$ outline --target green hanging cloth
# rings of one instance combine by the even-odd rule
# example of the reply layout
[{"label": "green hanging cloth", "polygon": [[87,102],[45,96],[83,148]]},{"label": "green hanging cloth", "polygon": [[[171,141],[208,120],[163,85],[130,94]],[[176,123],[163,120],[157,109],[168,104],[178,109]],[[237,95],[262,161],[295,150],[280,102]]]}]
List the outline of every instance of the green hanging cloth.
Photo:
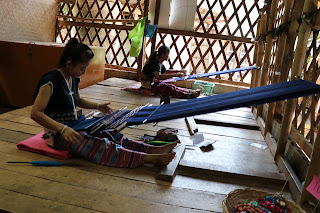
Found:
[{"label": "green hanging cloth", "polygon": [[137,57],[140,53],[142,46],[144,34],[145,22],[148,16],[147,16],[140,19],[137,24],[129,33],[129,38],[131,41],[131,47],[129,53],[131,57]]}]

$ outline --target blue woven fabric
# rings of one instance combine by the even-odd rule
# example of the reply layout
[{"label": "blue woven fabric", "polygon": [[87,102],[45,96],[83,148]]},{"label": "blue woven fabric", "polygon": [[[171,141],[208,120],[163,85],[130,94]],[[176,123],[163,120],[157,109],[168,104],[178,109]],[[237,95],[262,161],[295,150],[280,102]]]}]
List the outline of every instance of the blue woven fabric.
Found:
[{"label": "blue woven fabric", "polygon": [[[144,107],[142,110],[135,114],[135,117],[132,117],[126,120],[130,125],[134,125],[141,124],[148,116],[152,114],[154,110],[158,108],[158,110],[148,119],[146,123],[156,122],[169,120],[203,114],[226,110],[235,108],[252,106],[289,99],[316,94],[320,93],[320,86],[312,82],[301,80],[301,79],[292,81],[274,84],[243,90],[215,95],[207,97],[199,98],[160,106],[162,107],[152,106]],[[95,119],[81,121],[71,127],[79,131],[91,123],[96,122],[99,118],[93,118]],[[107,116],[102,119],[110,118]],[[112,116],[115,112],[109,116]]]},{"label": "blue woven fabric", "polygon": [[[274,84],[243,90],[215,95],[207,97],[194,99],[170,104],[163,105],[148,119],[147,123],[157,122],[174,119],[209,113],[231,109],[235,108],[252,106],[266,103],[273,102],[305,96],[316,94],[320,93],[320,86],[312,82],[301,80],[296,80],[287,82]],[[145,117],[133,117],[126,121],[133,124],[141,124]],[[141,113],[145,116],[146,112],[140,111],[137,116]]]}]

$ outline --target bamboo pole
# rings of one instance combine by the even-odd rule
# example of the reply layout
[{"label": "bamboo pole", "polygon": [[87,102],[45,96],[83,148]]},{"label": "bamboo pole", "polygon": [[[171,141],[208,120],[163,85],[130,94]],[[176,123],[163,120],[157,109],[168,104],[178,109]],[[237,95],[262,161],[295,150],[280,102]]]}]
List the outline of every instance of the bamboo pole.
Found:
[{"label": "bamboo pole", "polygon": [[[260,83],[261,69],[264,53],[264,39],[260,39],[258,42],[258,47],[256,64],[257,68],[255,72],[254,83],[253,81],[254,86],[252,87],[255,87],[259,86]],[[259,35],[264,35],[266,34],[267,16],[266,14],[261,14],[260,22]]]},{"label": "bamboo pole", "polygon": [[[254,44],[254,49],[253,60],[253,64],[256,64],[257,57],[258,47],[258,41],[255,41]],[[260,36],[260,31],[259,33],[260,29],[260,25],[261,15],[260,13],[260,19],[257,20],[257,28],[256,37]]]},{"label": "bamboo pole", "polygon": [[[154,21],[154,25],[158,25],[159,20],[160,10],[157,8],[160,8],[161,4],[161,0],[156,0],[156,5],[155,14]],[[157,29],[155,31],[151,41],[151,54],[155,51],[156,47],[156,41],[158,30],[158,26]]]},{"label": "bamboo pole", "polygon": [[[284,31],[280,34],[277,48],[275,64],[274,69],[274,75],[272,81],[272,83],[279,83],[280,79],[280,68],[283,62],[284,51],[286,45],[287,35]],[[267,116],[266,119],[264,135],[265,135],[272,130],[272,126],[274,115],[275,110],[276,102],[271,102],[273,103],[269,103],[268,108]],[[285,3],[285,10],[282,18],[282,22],[280,23],[287,23],[289,20],[294,1],[292,0],[286,0]]]},{"label": "bamboo pole", "polygon": [[[138,78],[139,76],[142,71],[144,55],[145,55],[145,37],[143,37],[142,47],[139,55],[137,59],[137,64],[138,64],[137,68],[137,72]],[[143,17],[147,16],[149,11],[149,0],[145,0],[144,3],[144,10]],[[145,33],[146,28],[148,21],[148,20],[146,20],[145,22],[144,35]]]},{"label": "bamboo pole", "polygon": [[[295,51],[295,53],[291,73],[291,80],[293,80],[296,76],[300,76],[303,68],[304,62],[306,55],[308,40],[311,30],[310,26],[303,21],[301,25],[300,25],[297,45]],[[281,127],[280,133],[278,141],[277,148],[275,155],[276,160],[279,155],[284,153],[289,134],[291,127],[293,116],[297,103],[297,99],[291,99],[287,101],[285,108],[285,112]],[[317,8],[317,0],[307,0],[304,5],[303,13],[309,13]]]},{"label": "bamboo pole", "polygon": [[[280,82],[284,82],[287,81],[288,75],[293,61],[294,49],[296,38],[298,34],[299,22],[298,24],[297,20],[292,20],[289,27],[286,46],[283,58],[283,60],[286,64],[285,66],[281,66],[280,69]],[[305,0],[295,0],[293,8],[291,13],[291,17],[295,18],[299,17],[302,13]],[[279,115],[279,118],[283,111],[284,105],[284,101],[281,101],[276,103],[275,111],[275,115]]]},{"label": "bamboo pole", "polygon": [[[273,33],[269,33],[267,36],[266,41],[266,45],[263,63],[261,73],[261,77],[260,86],[266,85],[267,84],[267,80],[268,72],[270,65],[271,53],[273,45]],[[276,18],[277,9],[278,3],[279,0],[272,0],[270,13],[268,19],[268,32],[272,31],[274,29],[274,25]],[[257,110],[257,117],[261,115],[263,110],[263,105],[258,105]]]}]

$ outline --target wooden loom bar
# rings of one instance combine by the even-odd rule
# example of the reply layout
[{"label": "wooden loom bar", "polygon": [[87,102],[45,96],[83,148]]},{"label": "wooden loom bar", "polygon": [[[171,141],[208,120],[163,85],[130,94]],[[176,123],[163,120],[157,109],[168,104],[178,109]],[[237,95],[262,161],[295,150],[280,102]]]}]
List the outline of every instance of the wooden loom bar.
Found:
[{"label": "wooden loom bar", "polygon": [[133,29],[135,27],[133,26],[118,25],[112,24],[92,23],[88,23],[72,21],[66,21],[58,20],[57,23],[58,25],[73,26],[83,27],[98,28],[110,29],[121,30],[125,30],[129,31]]},{"label": "wooden loom bar", "polygon": [[[271,53],[273,45],[273,33],[269,33],[267,36],[266,40],[266,44],[264,58],[261,70],[261,76],[260,85],[258,86],[263,86],[267,84],[267,79],[269,67],[270,67]],[[273,0],[271,4],[271,10],[269,14],[268,21],[268,32],[272,31],[274,29],[274,25],[276,18],[277,9],[278,3],[279,0]],[[257,110],[257,116],[260,116],[262,113],[263,109],[263,105],[258,105]]]},{"label": "wooden loom bar", "polygon": [[[274,68],[274,75],[272,81],[272,83],[279,83],[280,79],[280,67],[282,66],[284,53],[285,48],[286,44],[287,34],[283,31],[282,31],[279,37],[279,39],[277,47],[276,58]],[[271,132],[274,115],[275,110],[276,102],[271,102],[273,103],[269,103],[265,126],[264,134],[265,136],[267,132]],[[285,3],[285,10],[282,19],[282,23],[285,23],[289,21],[290,17],[290,12],[293,6],[293,0],[286,0]]]},{"label": "wooden loom bar", "polygon": [[[256,63],[257,69],[255,72],[255,76],[254,87],[256,87],[260,85],[260,80],[262,63],[264,52],[264,40],[262,39],[261,38],[258,42],[258,47],[257,58]],[[267,15],[265,14],[261,14],[260,24],[259,35],[264,35],[266,32],[267,19]]]},{"label": "wooden loom bar", "polygon": [[[280,69],[280,82],[284,82],[287,81],[288,75],[292,64],[293,58],[295,41],[298,34],[299,23],[295,20],[290,23],[288,33],[284,55],[282,60],[286,62],[286,66],[281,66]],[[291,17],[298,17],[302,14],[303,7],[305,0],[295,0],[295,1],[292,12],[291,13]],[[283,110],[284,105],[284,101],[281,101],[276,103],[275,112],[276,115],[281,115]]]},{"label": "wooden loom bar", "polygon": [[[304,65],[304,60],[306,56],[306,52],[308,41],[309,36],[311,31],[311,27],[304,22],[302,22],[299,29],[299,33],[297,45],[295,51],[294,59],[292,68],[291,72],[292,72],[291,80],[293,80],[296,76],[300,76]],[[275,159],[280,155],[284,153],[289,134],[289,130],[290,131],[296,104],[298,99],[292,99],[287,101],[285,108],[284,118],[283,119],[279,137],[278,141],[277,148],[275,155]],[[306,13],[313,11],[317,8],[317,0],[307,0],[304,5],[303,11]]]}]

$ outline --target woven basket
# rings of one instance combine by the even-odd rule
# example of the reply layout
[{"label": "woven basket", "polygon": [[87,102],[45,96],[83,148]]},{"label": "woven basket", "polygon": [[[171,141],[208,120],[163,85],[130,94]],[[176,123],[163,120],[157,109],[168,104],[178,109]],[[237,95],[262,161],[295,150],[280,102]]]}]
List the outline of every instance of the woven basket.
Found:
[{"label": "woven basket", "polygon": [[[235,210],[235,206],[239,204],[244,201],[248,201],[257,200],[258,197],[264,197],[268,195],[271,196],[275,195],[268,192],[251,189],[238,189],[231,192],[227,195],[226,196],[222,203],[223,213],[231,213]],[[285,204],[291,208],[291,213],[306,213],[301,207],[292,201],[284,199]]]}]

